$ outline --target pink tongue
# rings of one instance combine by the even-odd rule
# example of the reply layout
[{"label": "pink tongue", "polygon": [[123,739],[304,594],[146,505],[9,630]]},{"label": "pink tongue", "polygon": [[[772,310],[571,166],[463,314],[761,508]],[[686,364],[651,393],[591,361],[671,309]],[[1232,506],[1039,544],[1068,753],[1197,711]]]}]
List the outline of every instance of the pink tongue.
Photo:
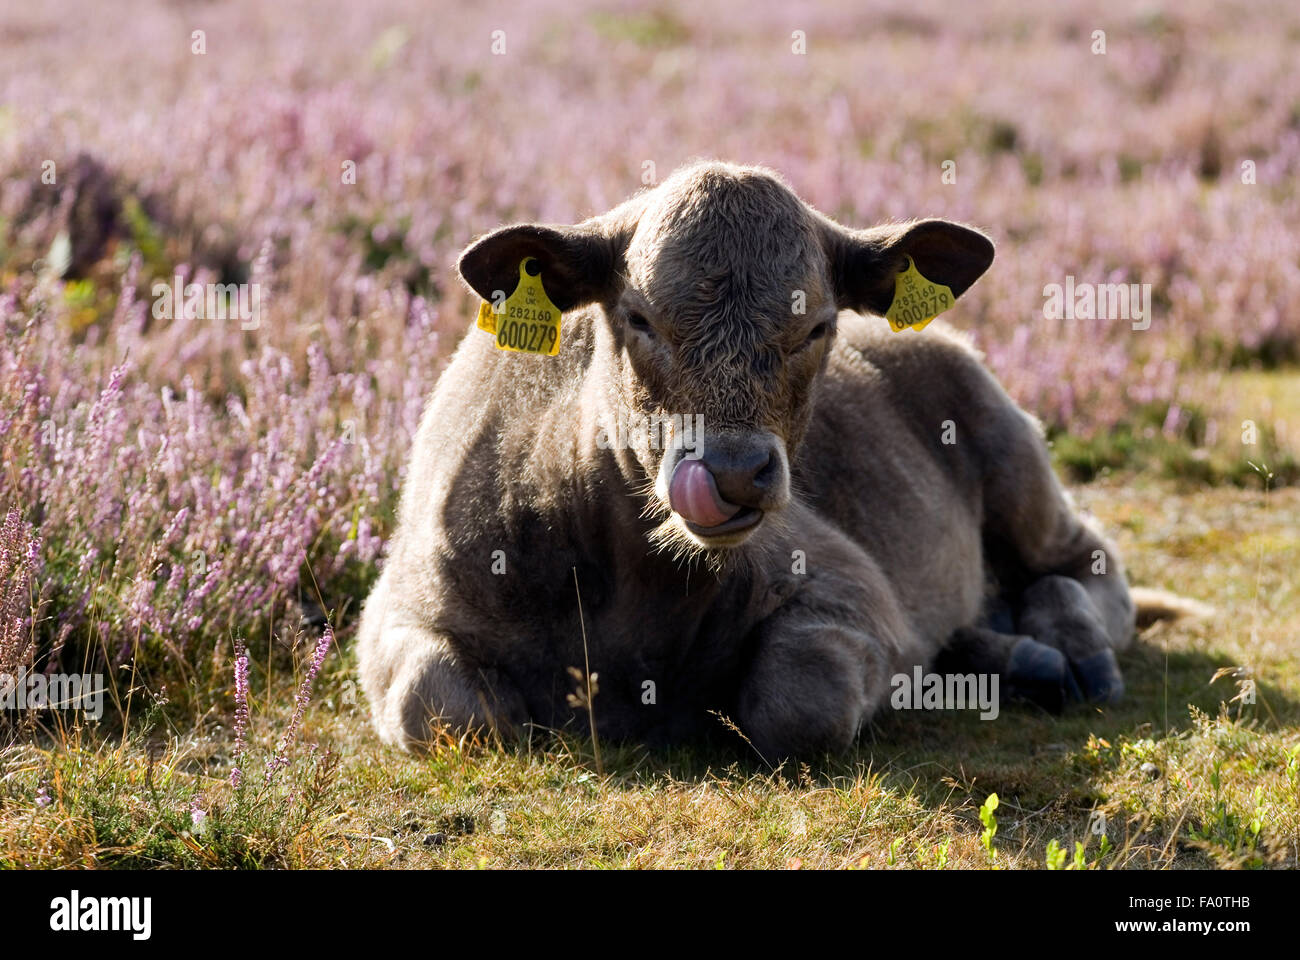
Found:
[{"label": "pink tongue", "polygon": [[727,503],[721,498],[712,474],[699,460],[682,459],[675,469],[671,480],[669,496],[672,509],[685,519],[701,527],[712,527],[717,526],[732,518],[740,510],[740,506]]}]

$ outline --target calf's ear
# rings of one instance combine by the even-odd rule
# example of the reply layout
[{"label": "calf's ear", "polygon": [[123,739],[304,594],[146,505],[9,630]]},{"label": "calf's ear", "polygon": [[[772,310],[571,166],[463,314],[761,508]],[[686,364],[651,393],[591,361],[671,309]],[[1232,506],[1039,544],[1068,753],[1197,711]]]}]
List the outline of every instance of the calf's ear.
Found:
[{"label": "calf's ear", "polygon": [[501,296],[509,297],[517,287],[521,262],[530,257],[537,261],[544,289],[552,302],[563,312],[603,299],[611,289],[622,254],[618,235],[610,233],[600,221],[589,221],[575,226],[524,224],[501,228],[477,240],[462,253],[456,267],[464,281],[483,299],[490,302]]},{"label": "calf's ear", "polygon": [[884,315],[894,300],[896,275],[907,269],[909,257],[924,279],[950,287],[955,298],[964,293],[988,268],[994,258],[994,246],[989,238],[973,228],[941,219],[931,219],[883,226],[865,230],[850,230],[827,219],[823,224],[823,236],[832,271],[832,277],[838,307]]}]

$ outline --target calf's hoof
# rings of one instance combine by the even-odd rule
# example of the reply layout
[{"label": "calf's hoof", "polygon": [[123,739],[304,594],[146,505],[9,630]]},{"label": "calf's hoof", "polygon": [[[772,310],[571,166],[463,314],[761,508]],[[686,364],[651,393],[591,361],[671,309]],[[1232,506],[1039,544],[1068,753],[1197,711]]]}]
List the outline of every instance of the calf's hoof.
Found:
[{"label": "calf's hoof", "polygon": [[1007,698],[1031,702],[1053,713],[1061,713],[1066,703],[1082,699],[1080,689],[1065,657],[1062,652],[1025,636],[1014,645],[1007,664]]},{"label": "calf's hoof", "polygon": [[1089,702],[1097,704],[1114,704],[1121,700],[1125,691],[1125,684],[1113,650],[1105,649],[1073,663],[1073,671],[1083,695]]}]

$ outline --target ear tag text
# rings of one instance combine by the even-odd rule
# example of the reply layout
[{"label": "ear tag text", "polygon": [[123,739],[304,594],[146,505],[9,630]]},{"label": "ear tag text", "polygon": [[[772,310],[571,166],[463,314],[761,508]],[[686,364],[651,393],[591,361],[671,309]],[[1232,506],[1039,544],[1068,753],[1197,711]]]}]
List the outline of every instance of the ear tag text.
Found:
[{"label": "ear tag text", "polygon": [[907,269],[899,273],[896,278],[894,298],[885,316],[894,332],[900,332],[909,327],[919,331],[940,314],[953,306],[955,298],[949,287],[928,280],[920,274],[912,258],[908,257]]},{"label": "ear tag text", "polygon": [[554,305],[545,292],[540,274],[540,266],[535,258],[528,257],[521,261],[519,267],[519,281],[513,293],[505,301],[499,313],[486,301],[480,305],[477,320],[478,327],[494,335],[497,348],[504,350],[550,356],[558,354],[561,328],[561,311]]},{"label": "ear tag text", "polygon": [[495,336],[496,330],[496,313],[491,303],[487,301],[482,301],[477,314],[476,326],[481,330],[487,331]]}]

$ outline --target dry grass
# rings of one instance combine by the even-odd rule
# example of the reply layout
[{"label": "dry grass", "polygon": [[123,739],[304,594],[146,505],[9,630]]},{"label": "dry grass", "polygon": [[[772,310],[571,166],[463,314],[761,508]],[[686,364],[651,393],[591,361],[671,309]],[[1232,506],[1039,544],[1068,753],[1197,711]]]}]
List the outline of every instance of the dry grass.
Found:
[{"label": "dry grass", "polygon": [[[153,709],[124,741],[85,729],[6,750],[0,775],[0,866],[627,867],[650,868],[1043,867],[1052,841],[1083,864],[1105,867],[1296,866],[1300,861],[1300,673],[1294,653],[1300,603],[1294,572],[1300,562],[1300,489],[1264,493],[1229,489],[1178,493],[1167,482],[1102,481],[1079,490],[1079,501],[1117,533],[1137,582],[1176,590],[1214,603],[1219,612],[1205,623],[1154,626],[1122,660],[1131,691],[1125,705],[1105,712],[1081,709],[1059,718],[1007,708],[996,721],[918,713],[881,717],[854,754],[812,769],[771,772],[753,757],[602,744],[603,775],[597,773],[591,743],[546,733],[517,746],[449,741],[431,758],[410,758],[377,745],[354,696],[347,656],[329,662],[304,730],[311,745],[268,787],[259,767],[289,715],[290,679],[256,702],[281,704],[253,717],[253,754],[241,792],[229,787],[231,732],[220,712],[180,720]],[[993,861],[980,840],[979,806],[992,791],[1000,797]],[[1235,701],[1245,669],[1256,680],[1256,704]],[[1106,848],[1090,827],[1097,810],[1106,817]]]}]

